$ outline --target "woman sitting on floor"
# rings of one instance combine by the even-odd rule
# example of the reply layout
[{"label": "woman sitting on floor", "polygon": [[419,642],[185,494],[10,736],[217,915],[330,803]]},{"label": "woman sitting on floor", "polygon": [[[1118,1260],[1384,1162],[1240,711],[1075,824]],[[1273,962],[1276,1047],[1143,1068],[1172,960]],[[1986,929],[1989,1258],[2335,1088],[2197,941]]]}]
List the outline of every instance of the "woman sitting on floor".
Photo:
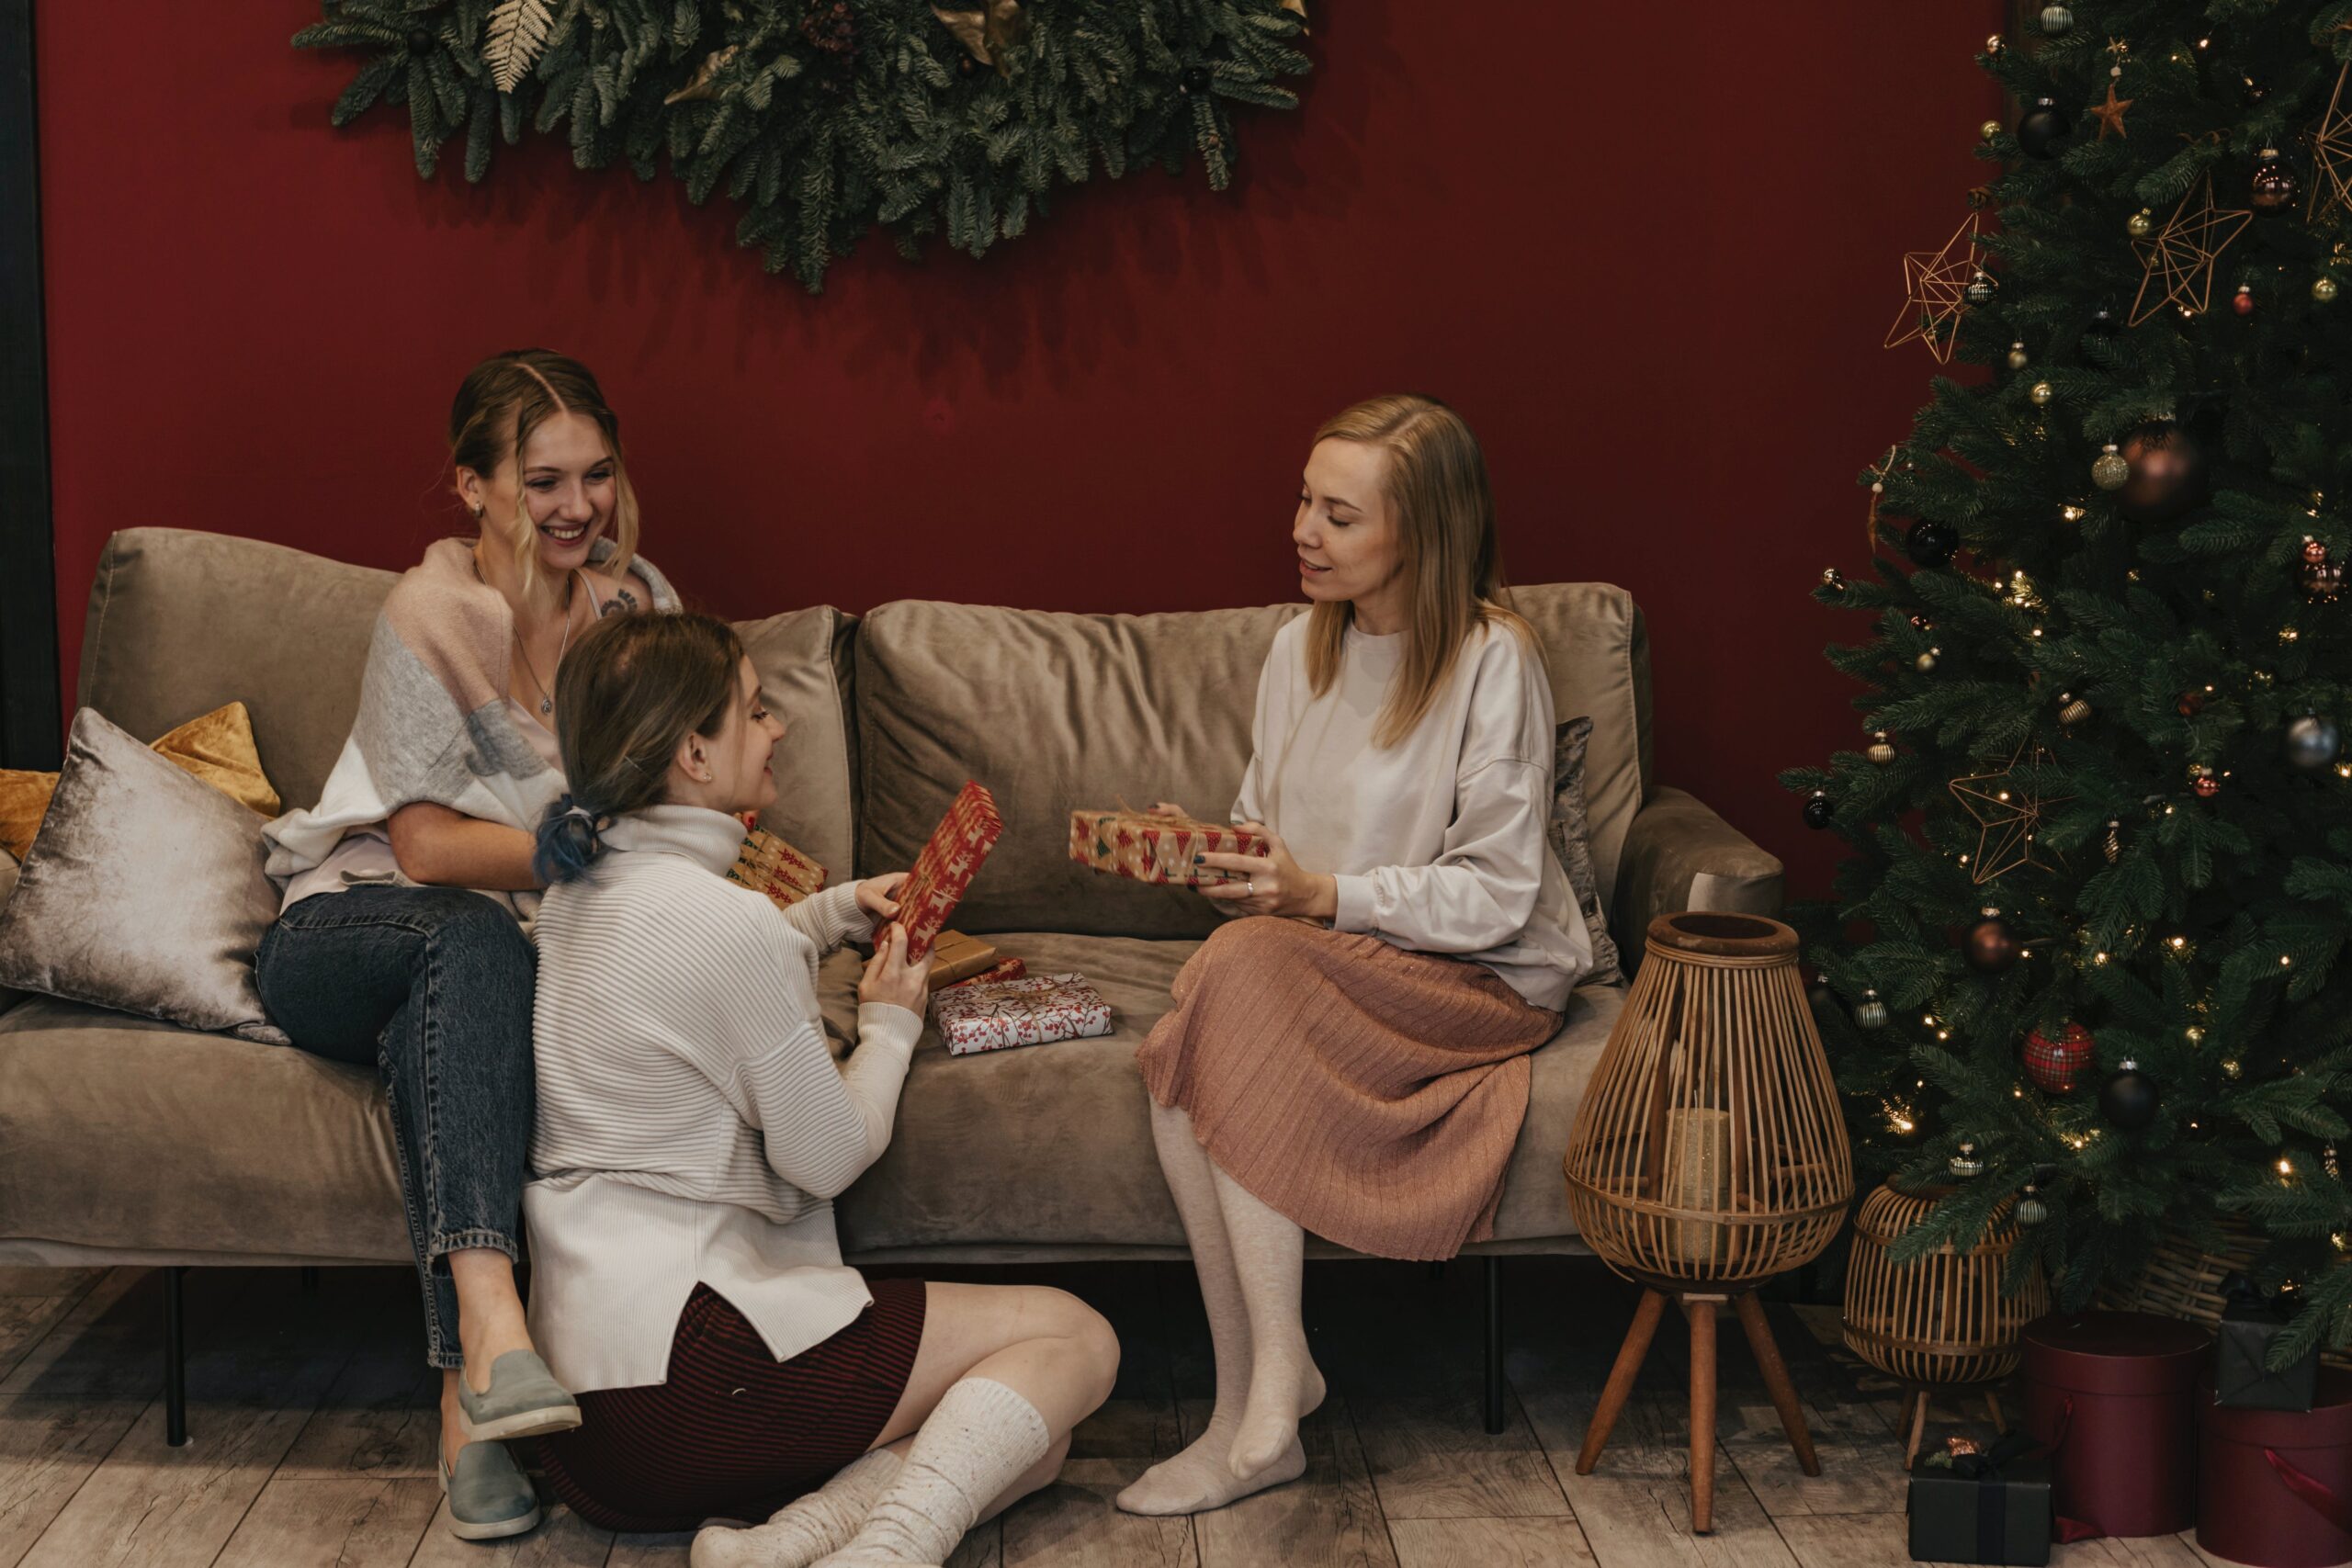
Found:
[{"label": "woman sitting on floor", "polygon": [[770,752],[785,734],[734,632],[722,621],[693,615],[616,619],[576,644],[556,701],[570,796],[549,811],[538,842],[549,889],[538,915],[537,1119],[524,1202],[535,1269],[531,1330],[554,1373],[578,1396],[583,1425],[541,1444],[550,1483],[578,1513],[605,1529],[676,1531],[710,1518],[773,1520],[757,1529],[706,1529],[693,1551],[695,1564],[939,1564],[974,1524],[1054,1477],[1076,1424],[1108,1397],[1118,1345],[1101,1315],[1055,1289],[866,1280],[841,1261],[831,1202],[886,1149],[926,999],[929,963],[907,964],[904,931],[890,923],[863,974],[856,1049],[838,1066],[826,1046],[815,986],[820,957],[897,914],[898,874],[831,888],[786,910],[726,878],[744,836],[741,818],[776,798]]},{"label": "woman sitting on floor", "polygon": [[1175,1003],[1138,1052],[1160,1161],[1182,1215],[1208,1312],[1216,1357],[1216,1407],[1202,1438],[1118,1495],[1119,1506],[1141,1514],[1193,1513],[1299,1476],[1305,1464],[1297,1427],[1324,1397],[1300,1315],[1304,1230],[1376,1257],[1439,1260],[1491,1234],[1506,1165],[1527,1111],[1532,1054],[1554,1033],[1574,985],[1592,965],[1589,938],[1544,835],[1553,784],[1554,709],[1545,667],[1532,630],[1508,605],[1483,456],[1460,416],[1424,398],[1387,397],[1350,408],[1317,433],[1291,532],[1310,610],[1278,633],[1261,675],[1251,758],[1232,818],[1267,833],[1266,857],[1207,854],[1205,863],[1246,879],[1204,890],[1232,915],[1176,976]]}]

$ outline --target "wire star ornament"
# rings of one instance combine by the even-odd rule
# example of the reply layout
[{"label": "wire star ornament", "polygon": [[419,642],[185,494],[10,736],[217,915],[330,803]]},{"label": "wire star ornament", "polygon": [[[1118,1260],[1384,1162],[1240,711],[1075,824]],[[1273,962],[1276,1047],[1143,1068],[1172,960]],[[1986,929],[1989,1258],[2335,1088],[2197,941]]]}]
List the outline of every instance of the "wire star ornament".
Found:
[{"label": "wire star ornament", "polygon": [[1970,865],[1973,884],[1981,885],[2020,866],[2046,868],[2046,863],[2036,858],[2036,842],[2046,808],[2075,798],[2071,795],[2044,795],[2037,793],[2041,773],[2055,762],[2046,747],[2021,747],[2007,767],[1997,773],[1953,780],[1948,787],[1981,829],[1979,848]]},{"label": "wire star ornament", "polygon": [[2344,105],[2346,79],[2352,79],[2352,64],[2347,64],[2340,73],[2327,109],[2308,136],[2314,173],[2306,216],[2308,221],[2317,222],[2342,209],[2352,209],[2352,111]]},{"label": "wire star ornament", "polygon": [[1956,340],[1956,323],[1967,308],[1964,291],[1978,271],[1974,258],[1979,216],[1972,212],[1939,253],[1907,252],[1903,259],[1906,300],[1883,345],[1890,350],[1916,338],[1925,343],[1936,361],[1948,362]]},{"label": "wire star ornament", "polygon": [[[2254,217],[2250,209],[2217,209],[2209,172],[2152,237],[2132,242],[2144,266],[2143,280],[2126,325],[2137,325],[2170,304],[2200,314],[2208,309],[2212,281],[2219,255]],[[2160,277],[2164,291],[2150,299]]]}]

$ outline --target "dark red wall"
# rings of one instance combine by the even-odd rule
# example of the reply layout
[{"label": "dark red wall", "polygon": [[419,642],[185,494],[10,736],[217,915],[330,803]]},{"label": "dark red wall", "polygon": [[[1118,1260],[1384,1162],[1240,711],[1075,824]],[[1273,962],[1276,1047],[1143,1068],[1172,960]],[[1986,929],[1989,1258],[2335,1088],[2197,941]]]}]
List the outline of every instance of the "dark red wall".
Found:
[{"label": "dark red wall", "polygon": [[484,187],[414,177],[401,110],[337,133],[325,121],[349,65],[286,47],[317,0],[42,2],[37,8],[60,610],[69,693],[95,559],[112,528],[163,524],[244,534],[392,568],[458,520],[442,487],[441,423],[458,376],[482,353],[528,343],[565,348],[594,366],[624,417],[652,558],[708,607],[733,615],[924,595],[1070,610],[1143,611],[1271,602],[1295,592],[1286,531],[1306,437],[1322,416],[1366,393],[1427,389],[1461,408],[1486,443],[1517,580],[1608,579],[1634,592],[1653,627],[1661,779],[1693,788],[1815,882],[1825,853],[1771,775],[1855,738],[1847,691],[1817,656],[1848,625],[1805,597],[1823,564],[1859,566],[1864,504],[1851,477],[1905,430],[1933,368],[1921,349],[1879,349],[1900,304],[1900,254],[1940,245],[1964,211],[1976,125],[1999,104],[1971,60],[2001,5],[1796,8],[1317,0],[1314,77],[1299,114],[1250,113],[1241,127],[1242,176],[1226,196],[1153,174],[1068,194],[1032,233],[978,264],[943,253],[912,268],[874,241],[812,299],[732,245],[730,211],[690,208],[674,182],[577,173],[559,148],[504,152]]}]

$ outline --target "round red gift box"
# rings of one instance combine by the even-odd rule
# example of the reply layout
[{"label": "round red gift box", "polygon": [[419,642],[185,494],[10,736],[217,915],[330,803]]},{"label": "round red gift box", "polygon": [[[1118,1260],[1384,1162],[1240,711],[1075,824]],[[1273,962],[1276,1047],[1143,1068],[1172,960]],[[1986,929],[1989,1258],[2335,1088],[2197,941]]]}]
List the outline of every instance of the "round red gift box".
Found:
[{"label": "round red gift box", "polygon": [[2132,1537],[2178,1533],[2196,1523],[2195,1406],[2197,1382],[2210,1359],[2211,1336],[2196,1325],[2149,1314],[2096,1313],[2049,1315],[2027,1326],[2023,1334],[2027,1431],[2050,1450],[2055,1513],[2110,1537]]},{"label": "round red gift box", "polygon": [[2311,1412],[2215,1406],[2209,1372],[2197,1397],[2200,1423],[2199,1545],[2215,1556],[2264,1568],[2321,1568],[2352,1560],[2352,1373],[2323,1367]]}]

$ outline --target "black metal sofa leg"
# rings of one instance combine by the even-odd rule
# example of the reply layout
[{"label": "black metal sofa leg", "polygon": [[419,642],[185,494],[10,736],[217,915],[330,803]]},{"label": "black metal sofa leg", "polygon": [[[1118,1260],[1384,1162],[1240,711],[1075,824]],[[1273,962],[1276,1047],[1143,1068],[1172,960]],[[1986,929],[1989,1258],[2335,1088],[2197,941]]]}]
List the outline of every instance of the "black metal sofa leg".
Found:
[{"label": "black metal sofa leg", "polygon": [[166,1266],[164,1269],[164,1387],[167,1446],[185,1447],[188,1439],[186,1415],[186,1371],[184,1278],[187,1269],[183,1266]]},{"label": "black metal sofa leg", "polygon": [[1505,1427],[1505,1385],[1499,1319],[1501,1258],[1492,1254],[1484,1258],[1484,1428],[1489,1435],[1501,1433]]}]

